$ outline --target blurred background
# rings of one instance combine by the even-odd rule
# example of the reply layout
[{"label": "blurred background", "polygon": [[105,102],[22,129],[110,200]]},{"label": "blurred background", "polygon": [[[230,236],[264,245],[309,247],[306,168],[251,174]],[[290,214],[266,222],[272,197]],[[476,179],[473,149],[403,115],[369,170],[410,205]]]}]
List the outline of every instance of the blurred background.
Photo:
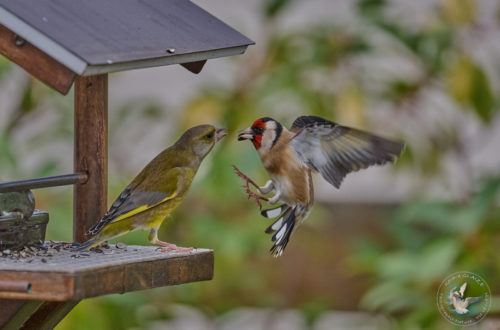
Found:
[{"label": "blurred background", "polygon": [[[445,329],[454,327],[441,317],[436,306],[436,294],[442,279],[457,271],[471,271],[483,277],[489,285],[493,296],[490,314],[478,327],[486,330],[500,327],[500,211],[498,207],[500,198],[500,3],[495,0],[316,0],[304,1],[282,0],[197,0],[193,1],[257,42],[244,55],[208,61],[203,71],[197,76],[178,66],[110,74],[109,89],[109,199],[111,203],[143,166],[193,124],[210,123],[227,127],[230,133],[206,159],[184,203],[161,228],[160,238],[181,245],[215,249],[215,275],[212,281],[90,299],[81,302],[56,329]],[[308,219],[299,227],[281,258],[273,259],[268,252],[272,244],[264,231],[270,222],[260,216],[257,204],[248,200],[231,168],[233,164],[261,184],[268,179],[252,144],[236,141],[236,132],[250,125],[257,117],[270,116],[289,126],[298,115],[311,114],[407,142],[406,150],[395,166],[368,169],[348,176],[338,191],[317,176],[315,180],[317,201]],[[0,181],[68,173],[72,171],[73,129],[72,92],[65,98],[29,77],[23,70],[0,57]],[[51,213],[47,239],[69,241],[72,237],[72,191],[71,187],[35,190],[37,207]],[[147,244],[146,232],[132,232],[118,240],[130,244]]]}]

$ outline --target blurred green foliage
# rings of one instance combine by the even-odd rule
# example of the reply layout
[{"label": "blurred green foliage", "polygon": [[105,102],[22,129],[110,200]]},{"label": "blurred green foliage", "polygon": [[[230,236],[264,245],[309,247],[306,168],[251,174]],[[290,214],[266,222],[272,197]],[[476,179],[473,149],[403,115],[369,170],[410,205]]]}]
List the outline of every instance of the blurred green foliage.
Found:
[{"label": "blurred green foliage", "polygon": [[[259,54],[235,58],[239,64],[234,85],[210,84],[199,90],[183,107],[176,126],[177,134],[202,120],[226,126],[230,132],[205,161],[186,200],[161,228],[160,238],[186,246],[208,247],[216,250],[215,277],[212,281],[85,300],[60,324],[59,329],[120,329],[149,326],[150,322],[169,318],[169,303],[193,304],[207,315],[214,316],[239,306],[283,308],[301,308],[310,325],[324,310],[356,308],[346,303],[346,295],[355,295],[360,302],[359,308],[384,313],[395,318],[400,328],[442,328],[446,325],[435,309],[434,296],[441,279],[457,270],[468,270],[482,275],[497,293],[499,265],[495,252],[499,234],[498,191],[500,187],[498,173],[487,174],[482,182],[476,184],[468,171],[460,177],[462,190],[450,193],[456,200],[439,201],[417,196],[397,209],[382,227],[384,233],[381,238],[363,238],[361,231],[352,250],[338,249],[330,235],[343,239],[326,208],[316,205],[307,223],[297,232],[284,257],[274,261],[266,252],[271,246],[263,231],[267,224],[259,215],[255,203],[247,200],[231,168],[233,163],[258,182],[264,182],[266,177],[256,153],[250,144],[235,144],[235,132],[247,126],[260,116],[271,116],[287,125],[299,114],[315,114],[353,126],[375,129],[389,136],[399,136],[409,144],[397,166],[418,176],[423,193],[427,184],[445,174],[444,160],[451,155],[467,170],[470,159],[464,152],[468,141],[461,134],[462,124],[454,120],[440,121],[422,108],[429,90],[438,93],[453,106],[453,118],[463,118],[486,128],[499,116],[498,72],[489,72],[460,38],[463,33],[477,28],[479,2],[471,0],[439,0],[424,24],[417,26],[407,25],[404,18],[391,16],[392,2],[381,0],[360,0],[355,5],[356,27],[324,21],[283,31],[275,26],[299,2],[288,0],[265,0],[259,13],[264,24],[259,36]],[[0,122],[0,179],[31,177],[55,174],[72,170],[66,153],[45,152],[49,146],[72,146],[72,96],[62,97],[35,81],[26,77],[21,93],[15,97],[5,123]],[[135,174],[122,165],[138,151],[135,143],[128,144],[126,154],[117,154],[115,147],[122,143],[124,132],[139,130],[146,135],[148,128],[171,119],[153,99],[136,99],[110,113],[110,168],[109,201],[113,200]],[[71,238],[71,188],[36,191],[37,207],[51,211],[48,239],[67,240]],[[351,288],[355,292],[339,297],[337,291],[324,290],[339,273],[355,276]],[[394,74],[371,60],[382,57],[403,62],[417,69],[415,74]],[[0,89],[15,71],[6,59],[0,57]],[[118,239],[130,244],[146,244],[146,232],[135,232]],[[26,129],[31,121],[50,118],[50,130]],[[40,162],[25,168],[22,156],[39,153]],[[382,123],[372,118],[381,108],[390,113]],[[344,254],[346,263],[336,268],[330,265],[338,258],[337,250]]]},{"label": "blurred green foliage", "polygon": [[[378,242],[365,242],[352,257],[353,264],[359,271],[371,274],[375,277],[376,283],[364,296],[361,302],[361,307],[375,311],[381,311],[399,316],[402,328],[408,328],[417,324],[426,328],[441,329],[447,325],[446,321],[440,318],[436,308],[435,296],[440,283],[446,276],[455,272],[467,270],[481,275],[489,284],[492,293],[498,292],[500,284],[497,280],[500,275],[500,265],[496,250],[500,227],[500,211],[498,205],[500,194],[500,177],[492,177],[483,181],[469,203],[459,204],[447,201],[418,200],[407,203],[394,212],[385,227],[391,239],[384,247]],[[491,313],[498,313],[500,306],[494,302]]]}]

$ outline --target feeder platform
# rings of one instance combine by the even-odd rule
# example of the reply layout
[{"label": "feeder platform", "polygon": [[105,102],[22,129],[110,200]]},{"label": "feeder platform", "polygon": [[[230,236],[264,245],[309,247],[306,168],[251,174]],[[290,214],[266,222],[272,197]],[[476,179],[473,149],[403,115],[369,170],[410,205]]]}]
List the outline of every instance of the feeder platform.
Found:
[{"label": "feeder platform", "polygon": [[69,250],[61,250],[50,256],[37,256],[16,259],[3,256],[0,263],[0,298],[27,300],[60,301],[76,300],[108,294],[120,293],[212,279],[214,256],[212,250],[202,249],[195,249],[189,252],[163,252],[154,246],[129,246],[120,249],[113,245],[100,253],[90,251],[76,252]]}]

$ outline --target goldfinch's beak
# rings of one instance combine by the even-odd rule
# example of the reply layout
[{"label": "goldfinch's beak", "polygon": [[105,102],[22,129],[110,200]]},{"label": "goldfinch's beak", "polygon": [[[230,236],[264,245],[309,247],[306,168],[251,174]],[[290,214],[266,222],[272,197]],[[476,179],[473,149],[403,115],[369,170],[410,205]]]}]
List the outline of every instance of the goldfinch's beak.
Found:
[{"label": "goldfinch's beak", "polygon": [[250,127],[243,130],[238,133],[238,141],[240,141],[248,139],[252,140],[254,138],[254,134],[251,128]]},{"label": "goldfinch's beak", "polygon": [[216,132],[215,141],[217,142],[227,135],[226,131],[225,133],[226,128],[220,127],[216,127]]}]

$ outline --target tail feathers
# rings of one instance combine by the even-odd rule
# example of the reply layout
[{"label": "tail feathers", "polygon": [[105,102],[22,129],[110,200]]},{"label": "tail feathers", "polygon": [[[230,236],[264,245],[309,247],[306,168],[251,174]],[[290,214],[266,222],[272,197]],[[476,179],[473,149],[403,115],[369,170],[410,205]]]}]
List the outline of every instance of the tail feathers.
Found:
[{"label": "tail feathers", "polygon": [[277,214],[277,209],[282,212],[278,219],[264,231],[268,234],[273,234],[271,241],[275,243],[270,250],[271,254],[275,257],[281,256],[290,239],[297,225],[301,223],[307,216],[311,208],[311,204],[303,205],[305,204],[298,204],[293,207],[285,204],[276,208],[262,211],[262,215],[266,217],[270,215]]},{"label": "tail feathers", "polygon": [[84,251],[89,249],[98,243],[93,239],[90,239],[83,243],[73,243],[74,249],[74,251]]},{"label": "tail feathers", "polygon": [[267,218],[276,218],[286,210],[290,207],[289,206],[285,204],[284,204],[275,208],[264,210],[261,211],[261,215]]},{"label": "tail feathers", "polygon": [[289,208],[271,228],[276,224],[275,228],[279,228],[275,234],[273,235],[271,241],[275,242],[270,250],[271,254],[275,257],[281,256],[284,250],[288,243],[292,233],[295,226],[296,216],[296,208]]},{"label": "tail feathers", "polygon": [[[293,209],[287,205],[283,205],[283,206],[279,208],[282,208],[282,212],[279,218],[264,231],[268,234],[271,234],[280,229],[285,221],[290,215],[291,212],[293,212]],[[273,211],[275,210],[271,210],[269,211]],[[262,211],[262,213],[264,212],[266,211]],[[277,216],[278,215],[274,216],[277,217]]]},{"label": "tail feathers", "polygon": [[262,211],[261,214],[266,217],[275,217],[279,216],[278,220],[277,220],[264,231],[268,234],[274,234],[271,239],[274,244],[270,250],[271,254],[275,257],[281,256],[290,238],[292,233],[295,226],[296,216],[296,212],[297,206],[291,207],[285,204],[278,207],[271,209]]}]

